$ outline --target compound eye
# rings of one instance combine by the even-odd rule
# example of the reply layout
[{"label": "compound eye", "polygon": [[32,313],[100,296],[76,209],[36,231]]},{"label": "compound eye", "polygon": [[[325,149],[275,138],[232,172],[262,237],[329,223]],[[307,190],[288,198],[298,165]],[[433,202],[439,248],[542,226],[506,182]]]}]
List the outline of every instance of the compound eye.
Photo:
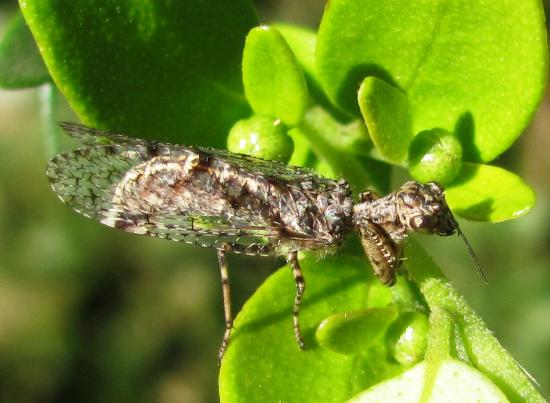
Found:
[{"label": "compound eye", "polygon": [[410,228],[416,232],[427,234],[432,234],[436,231],[434,231],[435,222],[434,217],[428,216],[416,216],[409,219],[409,224]]}]

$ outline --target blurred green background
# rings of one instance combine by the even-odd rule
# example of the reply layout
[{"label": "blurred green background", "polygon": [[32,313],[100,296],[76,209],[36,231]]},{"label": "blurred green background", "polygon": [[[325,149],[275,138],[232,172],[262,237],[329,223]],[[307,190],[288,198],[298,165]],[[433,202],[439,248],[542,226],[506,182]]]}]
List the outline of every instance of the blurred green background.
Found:
[{"label": "blurred green background", "polygon": [[[44,173],[45,163],[49,158],[40,120],[42,88],[21,91],[0,91],[0,402],[211,402],[217,400],[217,372],[216,354],[223,332],[223,314],[216,256],[212,250],[130,235],[102,226],[72,212],[58,200],[50,189]],[[532,214],[513,222],[498,224],[460,223],[477,253],[489,279],[487,286],[478,277],[460,239],[420,238],[455,284],[513,356],[539,381],[544,396],[550,396],[550,157],[550,97],[548,93],[529,129],[514,146],[494,162],[521,175],[537,191],[538,203]],[[231,256],[229,260],[235,311],[254,290],[282,261]],[[316,27],[322,14],[324,0],[264,0],[256,2],[261,20],[294,22]],[[7,19],[17,10],[17,2],[0,0],[0,35],[5,29]],[[74,119],[63,104],[59,115],[68,119]]]}]

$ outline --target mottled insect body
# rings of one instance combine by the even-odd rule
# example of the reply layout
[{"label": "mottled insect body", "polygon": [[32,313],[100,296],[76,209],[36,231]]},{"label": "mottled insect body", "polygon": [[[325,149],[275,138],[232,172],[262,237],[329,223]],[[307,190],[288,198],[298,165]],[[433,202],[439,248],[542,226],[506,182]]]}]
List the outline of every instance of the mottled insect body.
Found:
[{"label": "mottled insect body", "polygon": [[405,183],[399,190],[381,198],[371,192],[363,192],[355,204],[349,186],[346,181],[321,178],[309,170],[219,150],[168,144],[142,140],[63,122],[62,127],[67,133],[83,142],[87,147],[58,155],[48,163],[47,174],[55,193],[74,210],[103,224],[130,232],[216,248],[222,277],[226,330],[219,356],[220,360],[228,344],[232,323],[228,270],[224,254],[228,252],[255,255],[285,255],[292,269],[296,284],[296,293],[293,312],[295,336],[301,348],[303,343],[298,320],[300,302],[306,286],[296,254],[301,250],[324,250],[338,245],[348,233],[355,230],[359,232],[363,246],[376,274],[385,284],[392,285],[402,261],[402,243],[410,231],[450,236],[459,229],[446,204],[441,187],[433,182],[425,185],[412,181]]},{"label": "mottled insect body", "polygon": [[353,207],[353,218],[354,224],[360,234],[362,244],[376,274],[384,284],[393,285],[396,279],[396,273],[402,261],[402,244],[410,231],[445,236],[452,235],[458,230],[458,226],[451,213],[446,203],[442,188],[436,183],[421,184],[414,181],[408,181],[399,190],[381,198],[371,191],[360,193],[360,202]]}]

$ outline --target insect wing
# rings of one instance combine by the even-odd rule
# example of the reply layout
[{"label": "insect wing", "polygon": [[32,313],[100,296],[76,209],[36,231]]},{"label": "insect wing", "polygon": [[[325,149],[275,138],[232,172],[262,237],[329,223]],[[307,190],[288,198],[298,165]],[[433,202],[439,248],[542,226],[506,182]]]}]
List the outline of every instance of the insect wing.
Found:
[{"label": "insect wing", "polygon": [[100,213],[115,208],[112,201],[113,188],[124,176],[129,169],[147,160],[146,151],[119,145],[110,145],[106,146],[97,146],[79,149],[58,155],[48,163],[46,173],[53,189],[61,199],[74,210],[92,219],[98,219]]},{"label": "insect wing", "polygon": [[149,146],[157,144],[156,142],[130,137],[123,134],[115,133],[108,131],[89,127],[77,124],[65,122],[61,122],[59,125],[68,135],[86,145],[95,145],[110,144],[129,145],[134,147],[141,146]]},{"label": "insect wing", "polygon": [[194,208],[190,202],[188,211],[160,211],[148,212],[141,208],[131,209],[117,194],[117,190],[130,172],[158,157],[174,160],[180,157],[200,154],[203,160],[216,159],[236,167],[240,170],[266,176],[282,183],[310,184],[321,180],[307,170],[288,168],[283,165],[218,150],[193,148],[146,141],[76,125],[64,124],[63,128],[72,136],[91,146],[58,155],[49,162],[47,169],[47,175],[55,192],[72,209],[103,224],[130,232],[212,247],[229,249],[238,253],[270,255],[276,253],[281,243],[293,242],[283,235],[277,224],[250,210],[243,216],[235,215],[229,219],[209,210],[210,205],[215,205],[220,201],[215,199],[208,200],[203,196]]},{"label": "insect wing", "polygon": [[63,122],[59,124],[67,134],[87,145],[117,144],[126,146],[139,151],[146,156],[143,152],[148,150],[155,154],[157,148],[163,151],[182,149],[192,149],[205,155],[222,160],[233,166],[238,167],[244,171],[257,174],[271,179],[275,182],[279,182],[300,187],[305,189],[329,190],[338,186],[334,180],[322,178],[309,169],[303,167],[289,166],[277,161],[267,161],[247,155],[232,153],[228,151],[204,147],[186,147],[179,145],[166,144],[132,137],[121,134],[72,123]]}]

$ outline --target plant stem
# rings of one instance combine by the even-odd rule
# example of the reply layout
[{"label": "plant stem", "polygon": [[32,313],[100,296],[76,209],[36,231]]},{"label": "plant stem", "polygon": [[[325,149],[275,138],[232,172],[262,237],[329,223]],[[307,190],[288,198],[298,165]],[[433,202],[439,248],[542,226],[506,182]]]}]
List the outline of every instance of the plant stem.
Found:
[{"label": "plant stem", "polygon": [[371,176],[354,156],[348,151],[344,151],[343,148],[348,147],[356,141],[349,138],[342,140],[346,136],[341,136],[342,132],[342,126],[333,119],[331,115],[320,107],[314,107],[307,112],[303,121],[295,130],[308,139],[310,146],[316,155],[326,161],[330,166],[336,175],[346,178],[354,190],[363,190],[374,182]]},{"label": "plant stem", "polygon": [[40,114],[44,136],[44,151],[47,159],[48,159],[59,151],[59,141],[58,128],[56,120],[57,112],[57,93],[55,85],[51,83],[46,83],[40,87],[39,91],[40,103]]},{"label": "plant stem", "polygon": [[426,366],[425,369],[425,379],[420,402],[425,403],[429,402],[439,369],[443,361],[449,357],[451,333],[453,324],[450,315],[443,309],[437,306],[432,306],[429,319],[429,327],[428,342],[425,359]]},{"label": "plant stem", "polygon": [[455,326],[459,329],[464,347],[473,366],[490,378],[507,396],[512,401],[545,402],[524,371],[513,358],[502,346],[483,322],[444,276],[439,268],[425,251],[414,239],[410,239],[405,252],[409,258],[406,264],[412,278],[418,285],[431,311],[430,320],[433,313],[443,311],[447,313]]}]

